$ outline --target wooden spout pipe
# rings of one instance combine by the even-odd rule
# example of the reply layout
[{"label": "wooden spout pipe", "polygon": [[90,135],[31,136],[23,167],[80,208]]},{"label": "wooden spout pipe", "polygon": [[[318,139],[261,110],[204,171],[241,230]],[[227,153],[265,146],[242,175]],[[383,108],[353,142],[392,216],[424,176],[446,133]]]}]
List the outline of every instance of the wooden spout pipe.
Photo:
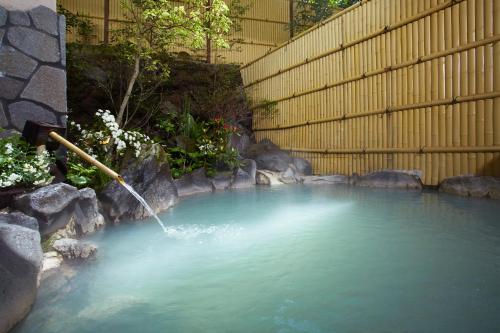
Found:
[{"label": "wooden spout pipe", "polygon": [[64,146],[68,149],[76,154],[84,160],[89,163],[95,166],[107,175],[116,180],[121,184],[125,184],[124,180],[119,174],[97,160],[67,140],[56,132],[52,131],[47,134],[50,138]]}]

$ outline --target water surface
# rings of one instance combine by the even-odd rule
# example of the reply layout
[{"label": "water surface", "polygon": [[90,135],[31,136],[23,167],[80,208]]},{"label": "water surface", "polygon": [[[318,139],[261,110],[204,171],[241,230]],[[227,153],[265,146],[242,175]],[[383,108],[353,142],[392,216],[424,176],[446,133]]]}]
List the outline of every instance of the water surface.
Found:
[{"label": "water surface", "polygon": [[210,332],[496,332],[500,327],[500,205],[496,201],[463,198],[431,193],[323,187],[285,186],[220,193],[189,198],[161,216],[170,232],[166,235],[153,220],[110,228],[90,238],[99,245],[98,259],[75,268],[77,274],[65,285],[43,284],[35,308],[16,333],[84,333],[115,332],[125,333]]}]

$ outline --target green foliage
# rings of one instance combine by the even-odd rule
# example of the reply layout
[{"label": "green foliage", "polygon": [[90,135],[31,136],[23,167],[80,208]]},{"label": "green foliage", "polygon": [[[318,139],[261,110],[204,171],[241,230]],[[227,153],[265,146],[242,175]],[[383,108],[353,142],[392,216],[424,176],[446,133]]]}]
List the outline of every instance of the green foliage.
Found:
[{"label": "green foliage", "polygon": [[186,111],[176,116],[170,115],[168,118],[160,119],[157,127],[162,131],[157,139],[160,141],[169,155],[169,162],[173,177],[178,178],[185,174],[200,168],[204,167],[208,175],[214,174],[217,169],[227,169],[231,170],[240,165],[237,151],[229,147],[229,140],[231,135],[237,132],[237,128],[226,123],[222,118],[206,121],[196,121],[192,115]]},{"label": "green foliage", "polygon": [[293,29],[294,34],[297,34],[322,21],[329,17],[337,11],[350,6],[359,1],[360,0],[296,0],[294,19],[289,29]]},{"label": "green foliage", "polygon": [[84,17],[78,13],[75,14],[65,8],[59,4],[58,7],[58,13],[66,17],[66,30],[75,34],[79,37],[79,41],[85,43],[89,43],[94,35],[95,31],[95,27],[89,19]]},{"label": "green foliage", "polygon": [[19,136],[11,136],[9,137],[0,139],[0,188],[7,188],[15,186],[41,186],[49,184],[54,178],[50,173],[50,166],[53,161],[53,157],[47,152],[36,154],[35,148],[31,146]]},{"label": "green foliage", "polygon": [[229,33],[232,22],[229,18],[229,9],[223,0],[211,0],[210,10],[205,10],[206,0],[185,0],[181,6],[169,0],[132,0],[131,2],[123,1],[122,5],[126,12],[125,17],[132,23],[126,25],[123,29],[116,31],[117,43],[124,45],[122,56],[133,65],[133,69],[129,75],[127,89],[123,97],[117,116],[118,125],[123,125],[123,119],[131,96],[136,86],[136,81],[145,73],[155,72],[163,79],[167,79],[170,73],[168,65],[161,60],[162,56],[176,46],[198,49],[202,48],[209,39],[216,47],[228,48],[228,44],[224,37]]},{"label": "green foliage", "polygon": [[261,102],[257,103],[255,109],[254,107],[254,112],[260,119],[264,119],[273,118],[278,112],[278,107],[277,109],[278,102],[274,101],[266,100],[262,100]]},{"label": "green foliage", "polygon": [[94,166],[85,165],[79,157],[72,153],[69,153],[68,156],[67,166],[68,172],[66,176],[68,182],[76,187],[80,188],[92,186],[93,187],[103,187],[105,184],[99,184],[99,179],[98,174],[100,173],[98,169]]}]

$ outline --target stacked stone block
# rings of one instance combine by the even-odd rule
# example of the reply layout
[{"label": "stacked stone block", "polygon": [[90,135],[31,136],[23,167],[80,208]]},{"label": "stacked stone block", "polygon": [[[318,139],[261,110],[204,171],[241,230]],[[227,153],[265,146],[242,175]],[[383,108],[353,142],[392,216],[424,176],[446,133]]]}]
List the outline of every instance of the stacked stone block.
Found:
[{"label": "stacked stone block", "polygon": [[41,6],[28,11],[9,11],[0,6],[0,128],[22,131],[26,120],[42,121],[66,127],[67,111],[66,84],[65,31],[65,16],[59,16],[51,9]]}]

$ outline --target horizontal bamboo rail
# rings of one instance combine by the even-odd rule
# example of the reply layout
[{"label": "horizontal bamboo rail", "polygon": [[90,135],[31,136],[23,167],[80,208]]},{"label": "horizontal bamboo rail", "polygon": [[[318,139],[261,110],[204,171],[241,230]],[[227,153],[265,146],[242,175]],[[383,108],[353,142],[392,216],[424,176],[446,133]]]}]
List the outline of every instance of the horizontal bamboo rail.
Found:
[{"label": "horizontal bamboo rail", "polygon": [[[306,95],[311,94],[345,84],[361,80],[384,73],[386,73],[436,59],[482,46],[498,42],[500,41],[500,35],[496,35],[485,39],[447,50],[424,56],[398,64],[379,69],[346,79],[337,82],[297,93],[273,100],[273,102],[281,102]],[[253,110],[265,107],[268,103],[261,103],[253,106],[249,109]]]},{"label": "horizontal bamboo rail", "polygon": [[[315,174],[364,174],[377,170],[389,169],[420,170],[424,185],[438,185],[444,178],[466,174],[500,176],[500,0],[431,0],[427,1],[399,0],[372,0],[363,3],[306,33],[242,69],[242,74],[250,99],[258,101],[278,102],[275,113],[265,109],[254,113],[253,124],[256,140],[268,139],[290,151],[292,155],[310,160]],[[268,102],[256,105],[254,109],[266,106]]]},{"label": "horizontal bamboo rail", "polygon": [[281,44],[276,48],[268,52],[264,55],[259,57],[254,60],[249,62],[241,67],[242,70],[252,65],[262,59],[277,51],[286,46],[307,35],[315,30],[336,19],[352,11],[366,3],[373,0],[361,0],[353,5],[332,16],[327,19],[322,21],[308,29],[296,35],[285,42]]},{"label": "horizontal bamboo rail", "polygon": [[466,96],[458,96],[451,98],[444,99],[405,105],[389,107],[365,112],[353,113],[349,114],[347,113],[342,115],[342,116],[311,120],[287,125],[277,125],[276,127],[258,128],[253,128],[254,131],[261,131],[282,130],[316,124],[332,122],[377,115],[394,113],[394,112],[440,106],[490,99],[499,98],[500,96],[500,92],[491,92],[489,93],[478,94]]},{"label": "horizontal bamboo rail", "polygon": [[282,147],[283,150],[291,152],[319,153],[320,154],[383,154],[404,153],[415,154],[438,153],[496,153],[500,152],[500,146],[488,146],[478,147],[430,147],[408,148],[372,148],[350,149],[320,149],[300,148]]},{"label": "horizontal bamboo rail", "polygon": [[[391,31],[414,22],[432,14],[438,12],[464,0],[448,0],[440,5],[418,14],[412,17],[394,24],[386,26],[372,33],[344,44],[340,44],[338,47],[318,55],[311,58],[307,58],[303,61],[282,69],[280,69],[274,73],[261,78],[245,85],[245,88],[247,88],[264,81],[277,76],[294,69],[300,67],[348,48],[364,42],[387,33]],[[246,68],[250,64],[247,64],[241,68]],[[273,52],[277,49],[273,49]]]}]

